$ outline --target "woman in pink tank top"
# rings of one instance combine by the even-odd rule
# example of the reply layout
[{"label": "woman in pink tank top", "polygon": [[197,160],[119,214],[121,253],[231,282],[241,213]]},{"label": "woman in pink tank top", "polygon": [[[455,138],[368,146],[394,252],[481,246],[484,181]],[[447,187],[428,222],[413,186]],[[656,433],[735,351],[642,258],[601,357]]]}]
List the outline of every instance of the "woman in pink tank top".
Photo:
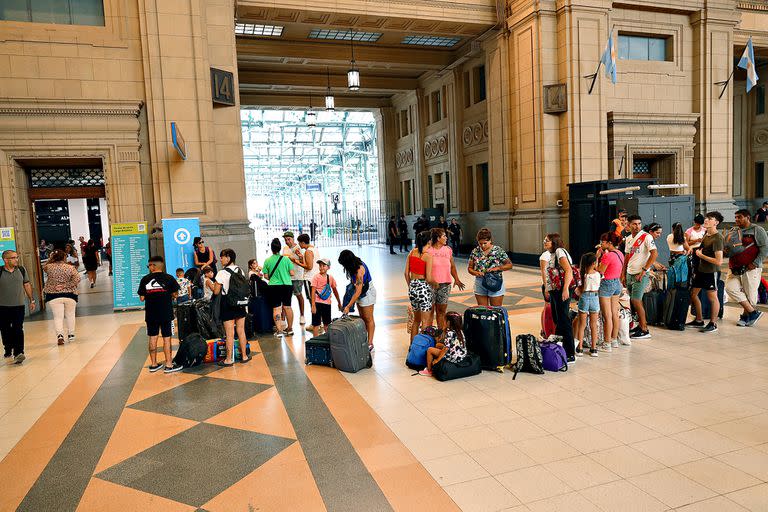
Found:
[{"label": "woman in pink tank top", "polygon": [[604,325],[605,342],[613,347],[618,347],[619,315],[619,301],[622,291],[622,286],[620,278],[624,263],[624,255],[616,248],[621,242],[621,237],[614,232],[606,232],[601,237],[600,249],[596,252],[599,263],[597,269],[603,276],[598,293],[599,302]]},{"label": "woman in pink tank top", "polygon": [[434,228],[430,230],[431,240],[430,246],[426,250],[432,257],[432,275],[434,282],[438,285],[435,289],[435,297],[434,308],[437,319],[437,325],[440,330],[445,328],[447,306],[450,295],[452,284],[462,290],[466,287],[459,279],[453,257],[453,251],[447,244],[448,238],[444,229],[440,228]]}]

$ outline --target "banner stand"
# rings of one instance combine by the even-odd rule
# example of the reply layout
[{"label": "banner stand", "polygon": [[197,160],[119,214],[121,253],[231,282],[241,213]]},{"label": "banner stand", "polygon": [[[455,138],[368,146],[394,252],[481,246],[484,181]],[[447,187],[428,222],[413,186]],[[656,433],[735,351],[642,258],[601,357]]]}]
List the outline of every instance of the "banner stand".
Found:
[{"label": "banner stand", "polygon": [[118,311],[144,309],[144,303],[138,298],[137,291],[142,277],[148,273],[147,267],[149,256],[149,249],[147,223],[143,222],[117,223],[111,225],[112,268],[113,272],[113,310]]}]

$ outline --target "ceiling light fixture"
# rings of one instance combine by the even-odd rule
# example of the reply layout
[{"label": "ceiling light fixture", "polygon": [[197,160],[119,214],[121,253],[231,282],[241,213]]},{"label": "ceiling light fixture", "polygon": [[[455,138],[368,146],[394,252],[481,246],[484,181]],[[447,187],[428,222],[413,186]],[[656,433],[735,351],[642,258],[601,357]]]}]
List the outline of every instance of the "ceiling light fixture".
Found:
[{"label": "ceiling light fixture", "polygon": [[315,128],[317,125],[317,114],[312,109],[312,97],[310,92],[309,97],[309,109],[306,114],[306,123],[307,127],[311,128]]},{"label": "ceiling light fixture", "polygon": [[329,69],[327,66],[327,92],[325,98],[325,107],[326,111],[335,111],[335,99],[332,93],[330,83],[330,78]]},{"label": "ceiling light fixture", "polygon": [[359,71],[356,66],[354,55],[354,41],[352,35],[351,37],[352,31],[350,28],[351,59],[351,67],[347,73],[348,83],[348,89],[351,91],[358,91],[360,87],[360,75]]}]

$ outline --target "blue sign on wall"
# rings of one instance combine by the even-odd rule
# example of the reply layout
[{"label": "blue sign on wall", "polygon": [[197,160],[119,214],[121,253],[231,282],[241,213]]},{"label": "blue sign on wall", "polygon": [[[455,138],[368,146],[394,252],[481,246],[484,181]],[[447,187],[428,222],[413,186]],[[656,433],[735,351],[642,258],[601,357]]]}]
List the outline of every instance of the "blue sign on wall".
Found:
[{"label": "blue sign on wall", "polygon": [[306,183],[306,191],[309,192],[322,192],[322,184],[320,183]]},{"label": "blue sign on wall", "polygon": [[[16,250],[15,231],[13,227],[2,227],[0,230],[0,254],[6,250]],[[4,266],[4,261],[0,258],[0,266]]]},{"label": "blue sign on wall", "polygon": [[113,283],[113,309],[118,310],[143,308],[143,304],[136,293],[141,279],[148,271],[147,267],[149,256],[148,235],[146,222],[136,222],[132,223],[116,223],[111,225],[111,236]]},{"label": "blue sign on wall", "polygon": [[193,242],[194,238],[200,236],[199,218],[172,218],[162,220],[166,272],[174,276],[176,268],[182,268],[186,271],[190,268],[194,267],[194,249]]}]

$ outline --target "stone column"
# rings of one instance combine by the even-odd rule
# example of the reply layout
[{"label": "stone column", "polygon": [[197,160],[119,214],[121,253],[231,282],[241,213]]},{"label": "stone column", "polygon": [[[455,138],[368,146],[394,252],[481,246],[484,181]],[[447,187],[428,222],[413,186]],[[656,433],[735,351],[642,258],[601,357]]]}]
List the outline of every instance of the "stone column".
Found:
[{"label": "stone column", "polygon": [[[147,105],[147,119],[155,201],[156,221],[171,217],[199,217],[206,241],[217,251],[225,247],[234,248],[242,261],[256,255],[255,240],[247,218],[234,29],[232,21],[234,0],[190,0],[186,2],[170,2],[158,0],[142,0],[139,5]],[[212,67],[234,73],[235,79],[232,88],[235,106],[213,105],[212,100],[210,71]],[[187,156],[186,161],[172,148],[170,123],[175,121],[186,142]]]},{"label": "stone column", "polygon": [[721,87],[714,82],[727,80],[733,66],[733,30],[740,14],[733,9],[732,2],[708,2],[708,6],[692,16],[694,69],[693,86],[694,110],[700,114],[695,150],[693,181],[693,191],[698,203],[696,208],[703,211],[718,210],[727,218],[731,218],[736,209],[733,199],[733,83],[729,84],[725,94],[719,98]]}]

